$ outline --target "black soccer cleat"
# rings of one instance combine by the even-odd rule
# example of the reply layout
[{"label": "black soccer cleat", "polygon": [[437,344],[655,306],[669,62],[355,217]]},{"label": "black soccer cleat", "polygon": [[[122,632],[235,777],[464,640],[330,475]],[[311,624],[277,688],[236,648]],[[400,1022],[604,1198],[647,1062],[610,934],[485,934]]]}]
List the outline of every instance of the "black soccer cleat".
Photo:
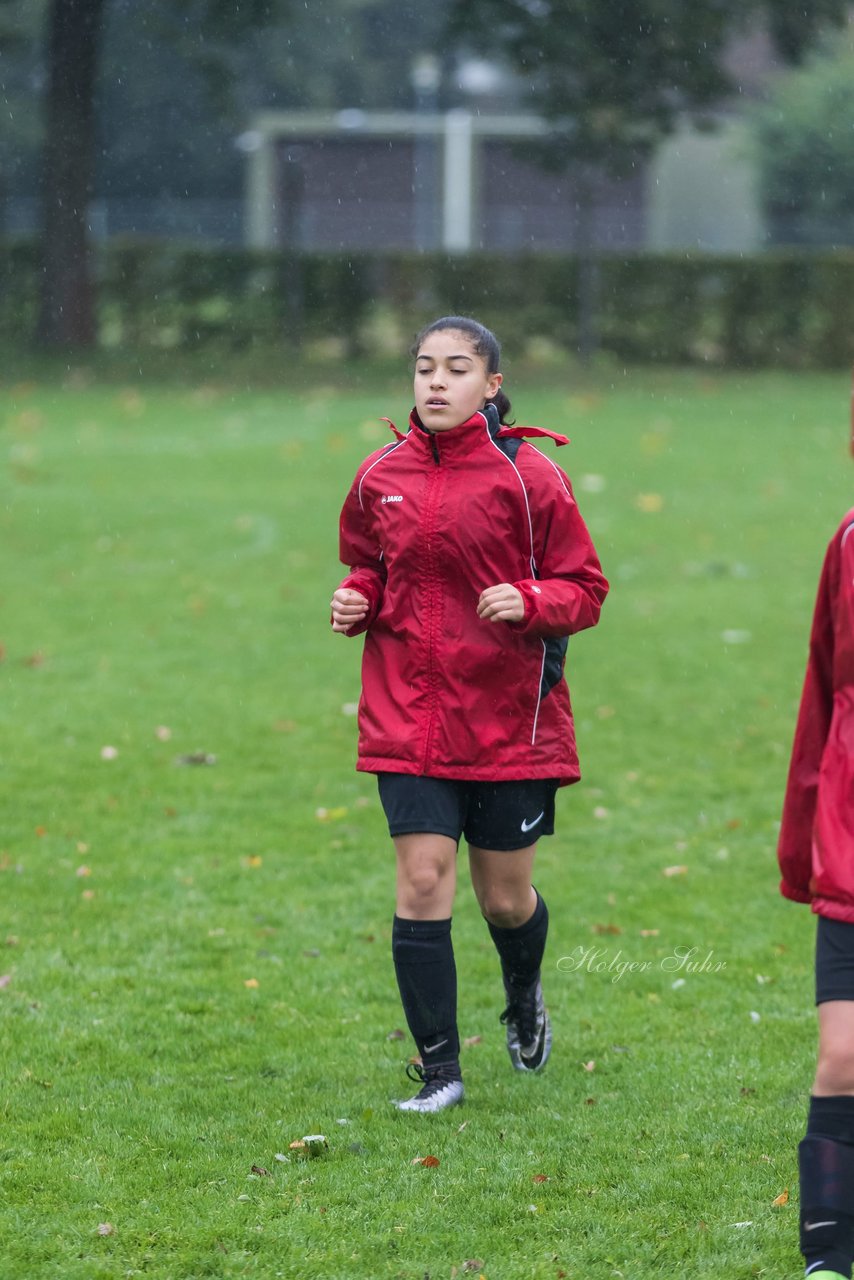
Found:
[{"label": "black soccer cleat", "polygon": [[540,979],[523,991],[505,987],[508,1005],[499,1018],[506,1027],[507,1048],[514,1068],[519,1071],[537,1071],[544,1067],[550,1055],[552,1042],[552,1033],[550,1019],[544,1004]]}]

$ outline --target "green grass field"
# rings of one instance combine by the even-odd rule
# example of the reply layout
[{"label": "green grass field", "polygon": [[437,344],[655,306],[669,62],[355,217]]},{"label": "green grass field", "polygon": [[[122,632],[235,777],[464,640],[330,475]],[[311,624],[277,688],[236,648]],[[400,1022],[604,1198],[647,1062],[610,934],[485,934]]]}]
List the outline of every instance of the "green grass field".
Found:
[{"label": "green grass field", "polygon": [[[390,961],[393,861],[372,778],[354,772],[359,646],[328,631],[328,599],[337,579],[337,511],[359,459],[387,438],[380,414],[406,419],[407,377],[328,375],[261,392],[220,379],[193,386],[91,384],[81,377],[0,387],[4,465],[0,511],[0,1027],[0,1276],[3,1280],[240,1277],[538,1280],[670,1277],[783,1280],[798,1275],[796,1146],[803,1128],[814,1055],[810,913],[778,898],[774,847],[815,588],[825,544],[851,500],[847,377],[628,372],[569,379],[508,378],[519,420],[568,431],[574,442],[555,456],[570,474],[613,588],[599,628],[571,641],[569,663],[584,781],[560,795],[558,835],[541,843],[536,874],[553,919],[544,980],[555,1027],[555,1053],[543,1077],[518,1078],[504,1051],[498,961],[462,876],[455,922],[467,1104],[435,1118],[396,1114],[408,1054]],[[312,1132],[328,1136],[328,1154],[306,1161],[289,1144]]]}]

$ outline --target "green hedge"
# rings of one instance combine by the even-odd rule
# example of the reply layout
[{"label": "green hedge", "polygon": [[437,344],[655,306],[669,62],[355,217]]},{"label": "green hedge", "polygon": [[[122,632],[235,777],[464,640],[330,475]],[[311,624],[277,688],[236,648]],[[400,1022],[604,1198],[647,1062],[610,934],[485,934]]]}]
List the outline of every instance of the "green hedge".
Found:
[{"label": "green hedge", "polygon": [[[286,254],[187,247],[168,243],[112,241],[98,251],[99,334],[103,346],[130,349],[204,346],[228,350],[255,344],[292,345],[342,338],[349,354],[369,349],[379,341],[404,343],[425,320],[446,312],[473,313],[498,331],[509,351],[520,353],[545,340],[560,349],[574,351],[579,343],[578,320],[579,263],[569,256],[547,255]],[[745,366],[836,367],[854,364],[854,253],[786,250],[745,257],[660,254],[604,255],[596,263],[596,331],[601,348],[628,362]],[[38,300],[39,256],[32,242],[0,242],[0,341],[13,344],[34,331]]]}]

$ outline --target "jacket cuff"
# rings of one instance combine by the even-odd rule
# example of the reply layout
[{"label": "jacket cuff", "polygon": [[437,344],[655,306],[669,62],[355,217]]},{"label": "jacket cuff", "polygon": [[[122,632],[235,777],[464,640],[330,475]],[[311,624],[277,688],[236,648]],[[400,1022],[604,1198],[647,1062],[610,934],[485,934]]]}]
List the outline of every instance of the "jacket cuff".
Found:
[{"label": "jacket cuff", "polygon": [[812,902],[812,896],[808,891],[797,888],[783,878],[780,883],[780,891],[783,896],[792,901],[800,903],[808,904]]},{"label": "jacket cuff", "polygon": [[536,619],[538,611],[537,604],[537,599],[541,594],[541,588],[534,582],[530,580],[523,580],[511,584],[519,591],[522,598],[524,610],[524,618],[518,621],[512,621],[506,624],[518,632],[524,632],[529,629]]},{"label": "jacket cuff", "polygon": [[383,587],[374,579],[356,571],[343,579],[338,588],[351,589],[357,591],[368,600],[368,611],[362,621],[354,625],[342,634],[350,638],[363,634],[368,629],[375,619],[379,611],[384,592]]}]

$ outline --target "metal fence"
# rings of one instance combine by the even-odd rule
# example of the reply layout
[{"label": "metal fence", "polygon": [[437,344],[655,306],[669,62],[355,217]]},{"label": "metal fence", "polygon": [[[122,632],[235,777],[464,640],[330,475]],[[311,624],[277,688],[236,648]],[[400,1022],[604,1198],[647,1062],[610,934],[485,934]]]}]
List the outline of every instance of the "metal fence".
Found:
[{"label": "metal fence", "polygon": [[[100,199],[93,202],[89,210],[89,225],[94,240],[105,240],[126,235],[144,238],[199,242],[212,245],[241,245],[244,240],[244,202],[239,199],[159,198],[150,199],[132,198]],[[29,235],[38,233],[41,220],[40,202],[35,198],[11,197],[0,201],[0,234],[15,235]]]}]

